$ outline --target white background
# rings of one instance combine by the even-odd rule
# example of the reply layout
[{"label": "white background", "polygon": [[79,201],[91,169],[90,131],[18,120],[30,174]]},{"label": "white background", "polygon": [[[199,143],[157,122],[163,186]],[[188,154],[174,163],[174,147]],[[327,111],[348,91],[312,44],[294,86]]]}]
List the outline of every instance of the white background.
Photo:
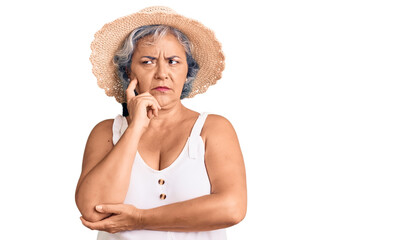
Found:
[{"label": "white background", "polygon": [[97,85],[88,60],[94,33],[106,23],[151,5],[166,5],[184,15],[198,20],[215,31],[226,55],[226,67],[221,80],[204,94],[182,101],[186,106],[199,112],[205,111],[222,115],[230,120],[237,132],[246,164],[248,188],[248,207],[246,219],[227,230],[228,239],[326,239],[409,239],[409,211],[409,125],[409,68],[409,10],[404,1],[291,1],[193,1],[26,1],[0,4],[1,118],[1,160],[0,173],[1,195],[1,239],[96,239],[96,233],[81,225],[74,199],[74,192],[81,168],[83,151],[90,131],[98,122],[121,114],[122,108],[112,97],[107,97]]}]

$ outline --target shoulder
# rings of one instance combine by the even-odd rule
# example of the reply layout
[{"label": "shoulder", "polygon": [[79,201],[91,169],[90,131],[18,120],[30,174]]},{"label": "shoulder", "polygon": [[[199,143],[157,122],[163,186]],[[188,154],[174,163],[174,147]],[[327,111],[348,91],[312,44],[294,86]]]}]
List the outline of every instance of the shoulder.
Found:
[{"label": "shoulder", "polygon": [[113,122],[114,124],[114,119],[106,119],[101,121],[95,125],[91,132],[91,134],[94,133],[98,133],[109,132],[111,131],[112,133]]},{"label": "shoulder", "polygon": [[206,118],[205,124],[204,124],[203,128],[206,129],[204,128],[212,129],[217,128],[231,126],[232,128],[232,125],[229,120],[225,117],[217,114],[208,114]]},{"label": "shoulder", "polygon": [[112,129],[114,121],[114,119],[105,119],[96,124],[93,128],[89,136],[88,141],[89,142],[98,142],[102,141],[107,142],[111,142],[113,133],[112,134]]},{"label": "shoulder", "polygon": [[233,126],[229,120],[225,117],[220,115],[214,114],[208,114],[208,115],[202,129],[202,136],[206,139],[213,138],[219,136],[228,136],[235,135],[235,131]]}]

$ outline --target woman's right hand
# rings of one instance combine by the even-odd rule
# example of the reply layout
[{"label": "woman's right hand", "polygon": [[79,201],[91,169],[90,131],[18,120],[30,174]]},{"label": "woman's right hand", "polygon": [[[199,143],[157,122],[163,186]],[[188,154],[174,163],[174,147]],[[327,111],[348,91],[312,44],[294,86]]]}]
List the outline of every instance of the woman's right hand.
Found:
[{"label": "woman's right hand", "polygon": [[159,111],[161,108],[157,101],[149,92],[145,92],[136,96],[134,92],[136,86],[138,82],[135,77],[130,83],[126,91],[127,105],[128,113],[129,111],[130,122],[129,126],[133,126],[141,131],[141,134],[146,131],[152,118],[159,115]]}]

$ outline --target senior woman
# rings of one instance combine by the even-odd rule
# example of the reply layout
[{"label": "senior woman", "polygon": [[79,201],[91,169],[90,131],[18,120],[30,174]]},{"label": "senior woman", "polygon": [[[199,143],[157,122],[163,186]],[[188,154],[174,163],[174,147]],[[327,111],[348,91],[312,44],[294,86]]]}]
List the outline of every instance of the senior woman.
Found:
[{"label": "senior woman", "polygon": [[210,85],[215,84],[224,68],[224,56],[213,32],[197,21],[183,17],[167,7],[150,7],[107,24],[95,34],[90,59],[100,87],[105,89],[107,96],[115,96],[116,100],[123,105],[123,115],[99,122],[92,130],[85,147],[82,169],[75,195],[76,204],[82,215],[81,220],[84,225],[93,230],[99,230],[97,239],[226,239],[225,228],[239,223],[246,215],[247,195],[244,162],[235,130],[229,121],[220,115],[195,112],[182,105],[181,99],[205,92]]}]

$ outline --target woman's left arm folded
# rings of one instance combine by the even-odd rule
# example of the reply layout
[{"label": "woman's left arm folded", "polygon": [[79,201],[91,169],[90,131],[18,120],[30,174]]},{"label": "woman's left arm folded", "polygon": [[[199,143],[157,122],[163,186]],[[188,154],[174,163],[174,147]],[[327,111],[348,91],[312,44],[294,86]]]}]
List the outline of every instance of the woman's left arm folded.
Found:
[{"label": "woman's left arm folded", "polygon": [[[184,232],[195,231],[206,231],[229,227],[238,223],[243,220],[246,214],[247,204],[246,176],[244,162],[237,135],[231,123],[224,117],[217,115],[209,114],[207,118],[205,126],[202,131],[202,136],[205,136],[205,162],[211,186],[211,194],[188,200],[150,209],[139,209],[132,214],[139,214],[131,218],[127,230],[134,229],[142,229],[162,231],[180,231]],[[115,232],[117,230],[107,229],[114,226],[108,218],[98,223],[85,223],[92,229],[105,230],[111,232]]]}]

